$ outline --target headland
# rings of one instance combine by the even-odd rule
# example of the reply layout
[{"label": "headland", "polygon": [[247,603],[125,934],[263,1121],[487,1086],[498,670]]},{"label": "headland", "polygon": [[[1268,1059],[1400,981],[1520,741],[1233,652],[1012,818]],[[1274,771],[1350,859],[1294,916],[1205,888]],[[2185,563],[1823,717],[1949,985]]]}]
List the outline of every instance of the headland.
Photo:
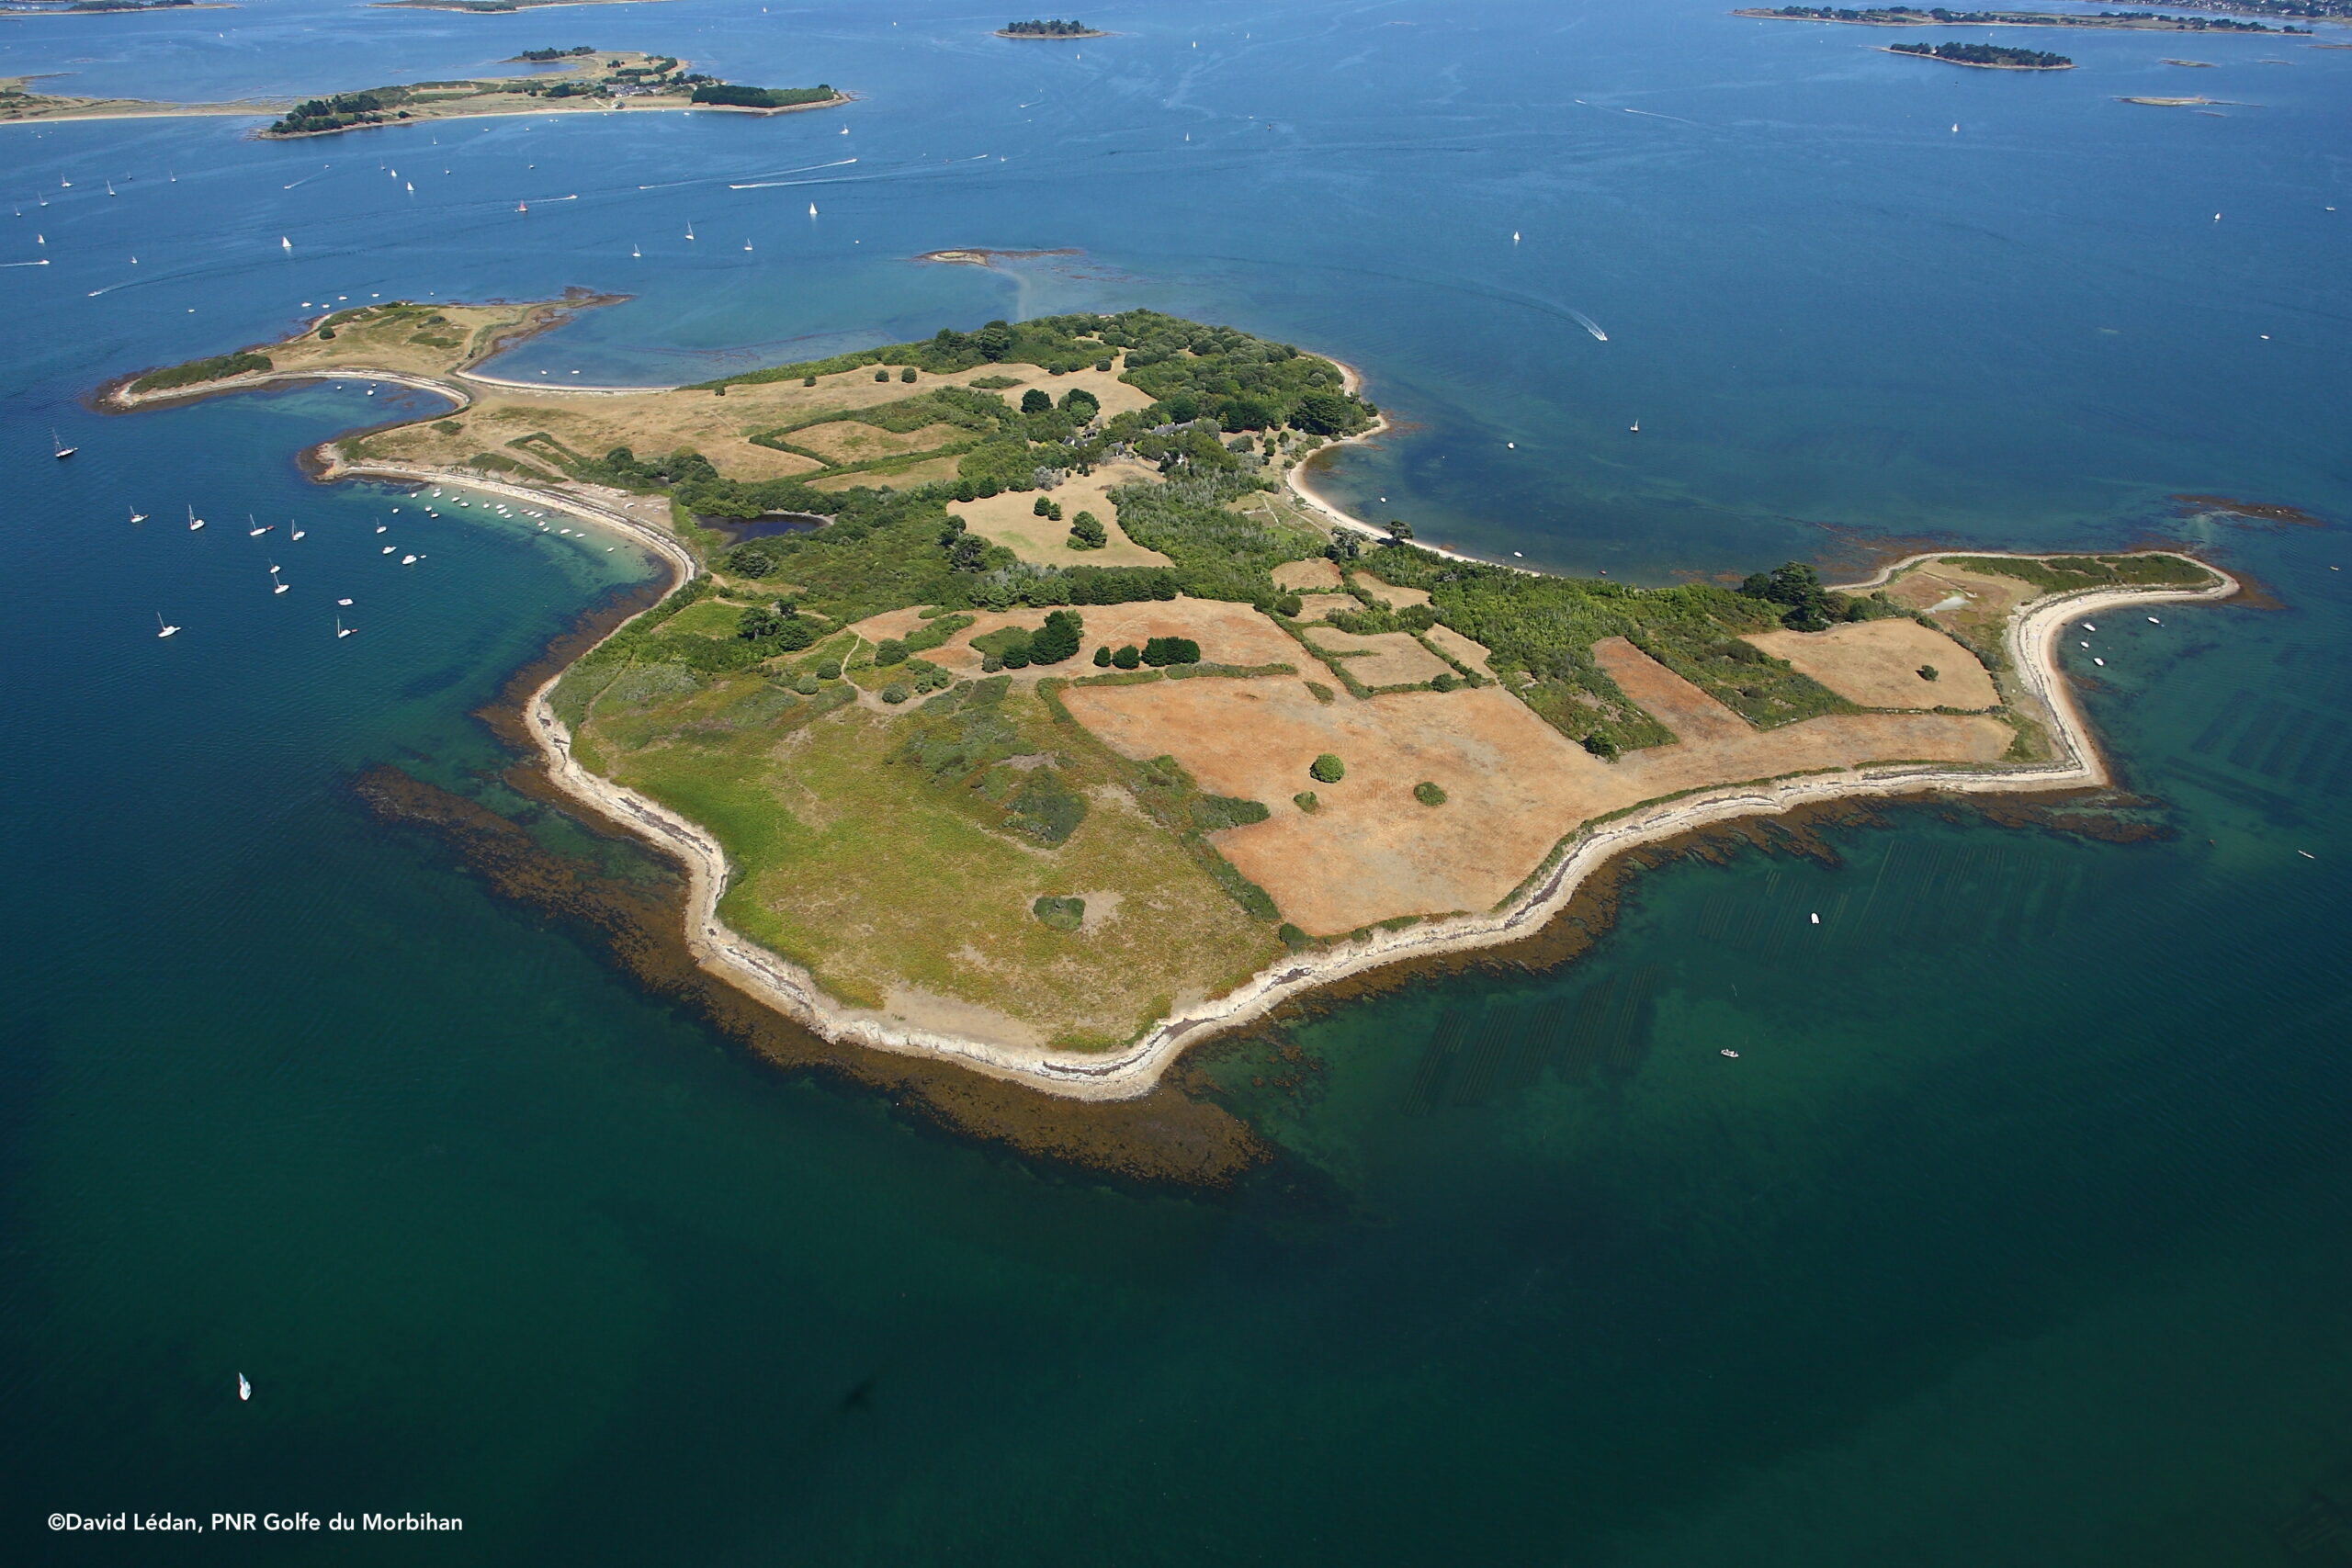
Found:
[{"label": "headland", "polygon": [[631,536],[666,564],[670,591],[528,694],[524,724],[555,789],[687,868],[685,944],[702,969],[829,1040],[939,1061],[1081,1100],[1145,1095],[1185,1050],[1317,990],[1389,964],[1525,941],[1615,855],[1712,825],[1852,797],[2085,789],[2109,774],[2059,666],[2057,632],[2074,619],[2235,592],[2228,574],[2168,551],[2063,557],[1925,554],[1838,589],[1792,562],[1732,587],[1641,588],[1536,573],[1434,551],[1314,502],[1297,476],[1306,458],[1382,427],[1357,378],[1335,361],[1246,333],[1139,310],[1005,322],[684,387],[594,390],[478,374],[494,349],[602,300],[587,295],[531,305],[372,306],[317,321],[297,337],[109,385],[100,405],[119,410],[321,374],[434,387],[449,412],[330,442],[311,456],[313,473],[494,489]]}]

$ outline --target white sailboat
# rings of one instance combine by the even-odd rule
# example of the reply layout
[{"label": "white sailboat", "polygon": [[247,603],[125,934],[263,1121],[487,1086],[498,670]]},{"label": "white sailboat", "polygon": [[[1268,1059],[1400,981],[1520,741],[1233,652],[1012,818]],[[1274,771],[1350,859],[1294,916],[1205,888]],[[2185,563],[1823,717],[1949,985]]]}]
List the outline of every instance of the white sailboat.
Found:
[{"label": "white sailboat", "polygon": [[305,537],[307,531],[300,528],[293,520],[289,520],[289,537],[293,540],[300,540]]},{"label": "white sailboat", "polygon": [[336,636],[338,639],[351,636],[354,628],[345,627],[338,616],[335,621]]},{"label": "white sailboat", "polygon": [[78,447],[66,446],[62,443],[56,429],[52,426],[52,446],[54,457],[61,460],[71,457],[77,451]]},{"label": "white sailboat", "polygon": [[159,638],[173,637],[181,629],[178,626],[166,624],[158,612],[156,615],[159,628],[157,635]]},{"label": "white sailboat", "polygon": [[633,244],[631,254],[632,259],[641,259],[641,251],[637,245]]},{"label": "white sailboat", "polygon": [[346,597],[337,599],[337,605],[344,607],[349,607],[353,603],[352,599]]},{"label": "white sailboat", "polygon": [[816,205],[813,201],[809,203],[808,210],[808,215],[812,218],[818,217],[818,209]]},{"label": "white sailboat", "polygon": [[291,249],[290,239],[281,236],[281,246],[284,252],[290,254]]},{"label": "white sailboat", "polygon": [[273,530],[274,525],[262,525],[257,524],[251,513],[249,513],[249,524],[248,537],[258,537]]},{"label": "white sailboat", "polygon": [[109,197],[113,197],[118,194],[114,189],[111,185],[110,179],[106,181],[106,192]]},{"label": "white sailboat", "polygon": [[1636,434],[1640,433],[1640,423],[1637,418],[1630,427],[1631,433]]},{"label": "white sailboat", "polygon": [[252,1387],[246,1377],[240,1372],[237,1377],[238,1395],[241,1402],[249,1401],[252,1395]]},{"label": "white sailboat", "polygon": [[753,251],[753,246],[752,242],[748,237],[743,246],[743,250],[748,253]]},{"label": "white sailboat", "polygon": [[281,594],[288,592],[289,586],[278,580],[279,570],[272,560],[269,564],[269,572],[273,585],[273,594]]},{"label": "white sailboat", "polygon": [[684,237],[687,241],[692,241],[695,238],[690,220],[686,226]]},{"label": "white sailboat", "polygon": [[129,521],[134,525],[142,523],[147,520],[147,514],[138,513],[135,507],[130,507],[129,511]]},{"label": "white sailboat", "polygon": [[205,521],[195,514],[191,504],[187,510],[187,526],[190,531],[200,530],[205,526]]}]

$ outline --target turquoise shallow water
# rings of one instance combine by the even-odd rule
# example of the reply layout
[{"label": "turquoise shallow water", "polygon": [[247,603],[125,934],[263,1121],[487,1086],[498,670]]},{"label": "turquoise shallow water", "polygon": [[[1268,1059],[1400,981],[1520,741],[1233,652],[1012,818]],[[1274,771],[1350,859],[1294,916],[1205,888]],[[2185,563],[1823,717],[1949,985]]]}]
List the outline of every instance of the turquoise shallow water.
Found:
[{"label": "turquoise shallow water", "polygon": [[[12,1561],[1271,1562],[2294,1564],[2345,1555],[2313,1495],[2352,1495],[2344,1145],[2347,606],[2344,145],[2352,57],[2274,39],[2070,38],[2078,72],[2022,78],[1887,59],[1859,30],[1739,22],[1703,6],[1167,6],[1089,14],[1124,36],[1069,50],[986,40],[993,15],[678,4],[481,18],[275,3],[178,17],[20,20],[0,36],[0,73],[74,71],[68,90],[211,97],[460,73],[537,43],[666,46],[745,81],[831,80],[865,96],[840,115],[477,122],[266,146],[222,121],[0,129],[1,261],[0,333],[18,370],[0,400],[6,853],[0,1093],[0,1522]],[[1295,1100],[1224,1070],[1288,1156],[1220,1199],[1118,1190],[910,1126],[880,1104],[766,1072],[350,800],[350,775],[382,760],[471,789],[499,759],[469,711],[640,560],[367,488],[308,485],[290,456],[387,400],[333,385],[101,420],[74,400],[105,376],[278,334],[311,299],[544,295],[572,284],[632,296],[509,356],[514,374],[656,381],[1018,312],[1143,303],[1236,322],[1347,357],[1407,428],[1334,471],[1335,495],[1464,547],[1647,581],[1855,555],[1854,534],[2074,547],[2171,529],[2263,582],[2282,606],[2101,624],[2089,710],[2175,839],[2115,847],[1909,812],[1827,835],[1840,865],[1757,854],[1646,874],[1597,949],[1558,972],[1427,983],[1298,1026],[1317,1087]],[[458,1538],[114,1540],[52,1536],[50,1512],[277,1510],[459,1515]],[[2176,518],[2176,491],[2297,504],[2330,525],[2265,530]],[[909,265],[918,251],[967,244],[1084,251],[998,275]],[[2189,90],[2256,105],[2216,118],[2110,101]]]}]

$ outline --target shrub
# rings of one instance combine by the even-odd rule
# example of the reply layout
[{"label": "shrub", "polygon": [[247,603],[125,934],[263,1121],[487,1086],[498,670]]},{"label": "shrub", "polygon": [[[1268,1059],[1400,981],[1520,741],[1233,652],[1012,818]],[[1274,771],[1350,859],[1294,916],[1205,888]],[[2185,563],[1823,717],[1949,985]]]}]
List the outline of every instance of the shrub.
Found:
[{"label": "shrub", "polygon": [[1297,793],[1293,797],[1294,805],[1304,813],[1312,814],[1319,810],[1319,799],[1314,791]]},{"label": "shrub", "polygon": [[1614,741],[1605,735],[1595,733],[1583,738],[1581,744],[1589,753],[1604,761],[1612,761],[1616,760],[1620,751]]},{"label": "shrub", "polygon": [[1099,668],[1109,668],[1112,663],[1113,652],[1107,644],[1097,647],[1091,661]]},{"label": "shrub", "polygon": [[1003,660],[994,654],[988,654],[983,657],[981,668],[984,674],[992,674],[1005,668]]},{"label": "shrub", "polygon": [[895,682],[883,687],[879,694],[882,701],[894,705],[904,703],[911,694],[906,685]]},{"label": "shrub", "polygon": [[1442,673],[1430,681],[1429,685],[1432,691],[1442,693],[1453,691],[1460,682],[1452,673]]},{"label": "shrub", "polygon": [[1299,951],[1312,944],[1313,939],[1297,925],[1284,921],[1277,929],[1277,937],[1294,952]]},{"label": "shrub", "polygon": [[1287,593],[1275,605],[1276,613],[1286,618],[1295,618],[1303,612],[1303,598],[1295,593]]},{"label": "shrub", "polygon": [[821,680],[829,681],[840,678],[842,667],[840,660],[828,660],[820,663],[815,670],[816,675]]},{"label": "shrub", "polygon": [[1939,677],[1939,672],[1934,665],[1923,665],[1916,671],[1921,679],[1929,682],[1936,682]]},{"label": "shrub", "polygon": [[897,638],[886,638],[876,645],[874,660],[877,667],[888,667],[904,662],[909,658],[909,651],[904,641]]},{"label": "shrub", "polygon": [[1051,395],[1043,389],[1033,388],[1023,392],[1019,409],[1024,415],[1050,412],[1054,404]]},{"label": "shrub", "polygon": [[820,684],[814,672],[806,672],[797,677],[792,684],[792,689],[802,695],[815,695],[820,689]]},{"label": "shrub", "polygon": [[1094,365],[1094,369],[1099,372],[1107,372],[1112,369],[1113,362],[1109,357],[1098,358]]},{"label": "shrub", "polygon": [[1344,779],[1346,769],[1343,761],[1335,754],[1327,753],[1317,756],[1310,766],[1310,775],[1320,783],[1333,784]]},{"label": "shrub", "polygon": [[916,382],[918,378],[918,370],[913,367],[910,366],[902,368],[899,374],[899,382],[910,384]]},{"label": "shrub", "polygon": [[1033,904],[1033,914],[1043,923],[1055,930],[1074,932],[1082,927],[1085,909],[1084,900],[1080,897],[1039,897]]},{"label": "shrub", "polygon": [[1448,796],[1442,787],[1432,782],[1424,781],[1415,785],[1413,793],[1416,799],[1424,806],[1433,807],[1445,804]]},{"label": "shrub", "polygon": [[1073,611],[1057,609],[1048,613],[1043,626],[1031,638],[1027,651],[1029,660],[1038,664],[1060,663],[1075,656],[1082,644],[1083,628],[1082,618]]},{"label": "shrub", "polygon": [[874,372],[873,380],[878,383],[887,383],[889,379],[889,371],[886,368],[878,368]]},{"label": "shrub", "polygon": [[1152,667],[1195,664],[1200,661],[1200,650],[1197,642],[1188,638],[1167,637],[1148,639],[1140,655],[1142,662]]},{"label": "shrub", "polygon": [[1191,804],[1191,814],[1195,827],[1204,833],[1229,828],[1249,825],[1266,820],[1271,814],[1265,805],[1254,800],[1204,794],[1195,797]]},{"label": "shrub", "polygon": [[801,383],[804,388],[814,388],[817,384],[817,377],[810,375],[803,378]]},{"label": "shrub", "polygon": [[1033,662],[1030,644],[1024,643],[1007,647],[999,656],[1000,668],[1009,670],[1020,670],[1027,667]]},{"label": "shrub", "polygon": [[1115,668],[1122,670],[1135,670],[1141,664],[1140,651],[1133,645],[1125,645],[1117,649],[1113,656],[1112,662]]},{"label": "shrub", "polygon": [[1081,511],[1077,515],[1070,527],[1069,543],[1072,548],[1093,549],[1105,547],[1108,542],[1106,528],[1091,512]]}]

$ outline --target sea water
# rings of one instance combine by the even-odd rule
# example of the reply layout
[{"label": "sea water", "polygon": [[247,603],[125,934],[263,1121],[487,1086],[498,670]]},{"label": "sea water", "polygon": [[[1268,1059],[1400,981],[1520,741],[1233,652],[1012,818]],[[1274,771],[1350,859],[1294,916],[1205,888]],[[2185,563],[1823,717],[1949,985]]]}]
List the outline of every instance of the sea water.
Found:
[{"label": "sea water", "polygon": [[[261,144],[232,118],[0,127],[0,302],[6,859],[0,1117],[0,1369],[13,1561],[1279,1562],[2263,1564],[2342,1551],[2327,1500],[2352,1501],[2346,1120],[2346,124],[2352,57],[2283,37],[2067,34],[2073,73],[1973,72],[1873,52],[1893,33],[1732,18],[1707,4],[1114,6],[1086,15],[1113,39],[1008,43],[969,10],[678,4],[479,17],[279,2],[232,10],[14,21],[0,68],[83,94],[212,99],[483,73],[525,47],[653,48],[738,81],[846,86],[847,109],[782,117],[546,115]],[[1217,1070],[1283,1153],[1226,1196],[1127,1190],[926,1130],[878,1102],[768,1071],[352,799],[352,776],[380,761],[475,793],[503,761],[471,713],[578,615],[651,570],[626,545],[298,472],[299,448],[433,400],[350,380],[103,419],[77,401],[106,377],[274,338],[322,310],[382,299],[544,298],[570,286],[628,296],[502,358],[520,378],[658,384],[1020,314],[1146,305],[1238,325],[1348,359],[1400,429],[1324,475],[1334,501],[1463,549],[1647,582],[1864,558],[1887,537],[2068,549],[2181,538],[2261,584],[2267,605],[2111,616],[2063,656],[2160,841],[2113,844],[1908,810],[1823,836],[1836,861],[1754,852],[1642,874],[1600,943],[1560,969],[1422,982],[1296,1025],[1304,1078],[1237,1056]],[[158,1510],[459,1517],[434,1545],[371,1533],[119,1541],[51,1533],[49,1514]],[[2319,525],[2231,523],[2182,493],[2302,507]],[[965,246],[1082,252],[980,271],[909,259]],[[2232,101],[2208,115],[2113,101],[2194,94]]]}]

